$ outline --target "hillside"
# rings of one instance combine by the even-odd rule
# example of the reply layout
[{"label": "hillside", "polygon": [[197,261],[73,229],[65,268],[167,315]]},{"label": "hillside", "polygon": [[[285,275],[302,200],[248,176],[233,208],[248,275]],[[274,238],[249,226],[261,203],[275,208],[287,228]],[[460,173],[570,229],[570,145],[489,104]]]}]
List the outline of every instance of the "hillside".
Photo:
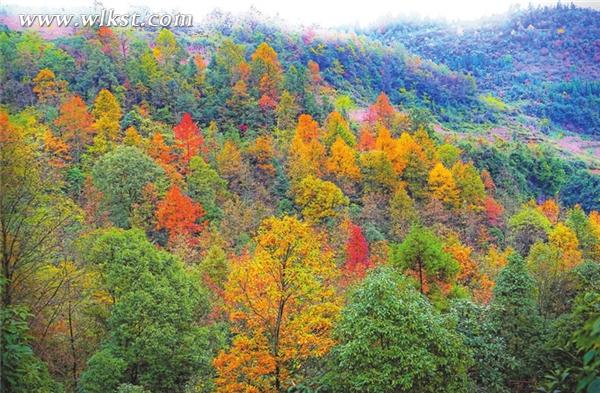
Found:
[{"label": "hillside", "polygon": [[[427,21],[400,21],[387,24],[365,32],[369,36],[390,44],[402,44],[410,51],[422,57],[448,66],[453,70],[474,75],[480,90],[492,93],[503,101],[527,113],[543,119],[548,119],[569,130],[595,136],[600,133],[600,81],[600,11],[559,5],[555,7],[533,8],[519,10],[474,24]],[[544,124],[542,128],[551,128]]]},{"label": "hillside", "polygon": [[[593,90],[586,91],[591,102],[567,104],[553,96],[541,97],[547,83],[571,85],[562,62],[538,63],[524,50],[539,33],[529,28],[488,42],[489,33],[509,28],[496,22],[460,35],[440,24],[398,24],[373,32],[291,27],[255,14],[238,17],[217,12],[190,29],[73,28],[66,31],[23,31],[6,22],[0,32],[0,393],[363,393],[592,392],[599,385],[600,263],[600,184]],[[538,26],[589,21],[591,11],[560,8],[528,11]],[[574,64],[569,73],[595,84],[597,65],[586,50],[568,50]],[[505,58],[504,41],[510,41],[515,64],[499,73],[500,62],[485,59]],[[568,35],[578,46],[600,36],[596,33]],[[481,65],[465,60],[479,46]],[[524,85],[517,80],[517,68],[535,83]],[[463,36],[483,36],[467,50]],[[526,13],[511,16],[511,23],[526,23]],[[591,124],[580,130],[573,119]],[[444,55],[444,44],[457,53]]]}]

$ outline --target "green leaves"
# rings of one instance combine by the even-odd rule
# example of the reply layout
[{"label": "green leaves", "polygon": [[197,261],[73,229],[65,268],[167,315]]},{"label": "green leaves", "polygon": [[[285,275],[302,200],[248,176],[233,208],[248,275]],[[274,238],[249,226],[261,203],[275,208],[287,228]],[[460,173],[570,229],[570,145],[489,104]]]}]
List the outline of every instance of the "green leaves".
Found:
[{"label": "green leaves", "polygon": [[381,268],[372,272],[350,296],[348,305],[343,309],[341,319],[336,329],[336,334],[339,344],[333,349],[330,364],[331,368],[325,379],[326,383],[334,392],[464,392],[467,388],[467,370],[471,361],[460,337],[453,332],[444,318],[438,314],[430,303],[413,289],[409,281],[390,268]]},{"label": "green leaves", "polygon": [[[139,384],[153,391],[182,391],[184,385],[193,375],[210,373],[210,335],[197,323],[208,311],[207,295],[184,270],[182,263],[166,252],[157,250],[145,237],[144,233],[138,230],[127,230],[112,229],[96,233],[87,240],[86,259],[91,263],[97,264],[105,278],[104,289],[114,299],[108,320],[109,332],[102,351],[92,357],[82,378],[84,390],[91,386],[90,391],[104,387],[102,381],[105,375],[111,375],[114,386],[122,382]],[[128,373],[116,372],[127,369]]]},{"label": "green leaves", "polygon": [[162,176],[164,172],[151,158],[135,147],[120,146],[113,151],[106,154],[97,161],[92,170],[92,176],[95,184],[104,196],[104,202],[110,213],[111,221],[119,227],[126,228],[130,227],[130,217],[132,210],[132,204],[141,201],[143,187],[148,183],[164,181]]}]

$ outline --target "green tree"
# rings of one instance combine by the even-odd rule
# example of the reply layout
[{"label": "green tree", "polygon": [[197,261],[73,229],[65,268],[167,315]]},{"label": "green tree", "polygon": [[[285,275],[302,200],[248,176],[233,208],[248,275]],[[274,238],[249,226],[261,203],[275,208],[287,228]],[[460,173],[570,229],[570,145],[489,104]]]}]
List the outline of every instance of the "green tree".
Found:
[{"label": "green tree", "polygon": [[506,379],[508,373],[514,366],[515,360],[508,354],[504,338],[499,335],[495,325],[490,317],[490,307],[486,305],[479,305],[467,300],[456,300],[451,303],[451,311],[457,318],[457,331],[462,336],[464,343],[471,351],[474,362],[469,370],[470,379],[475,385],[476,392],[493,392],[500,393],[509,392]]},{"label": "green tree", "polygon": [[216,170],[212,168],[209,164],[205,162],[203,158],[197,156],[191,159],[190,164],[190,173],[188,176],[188,189],[190,197],[202,205],[206,212],[208,220],[214,220],[222,217],[222,212],[217,203],[217,198],[225,196],[227,192],[227,182],[219,176]]},{"label": "green tree", "polygon": [[62,390],[60,385],[53,381],[48,372],[46,364],[36,357],[30,345],[29,329],[27,319],[31,317],[23,307],[18,306],[4,307],[0,308],[0,336],[7,345],[2,347],[0,363],[2,364],[0,379],[0,392],[15,393],[49,393],[58,392]]},{"label": "green tree", "polygon": [[391,258],[392,264],[404,270],[411,270],[416,274],[420,292],[424,293],[428,292],[426,287],[436,280],[447,282],[453,279],[459,271],[459,263],[449,254],[444,251],[443,244],[431,230],[418,226],[413,226],[408,234],[402,243],[392,249]]},{"label": "green tree", "polygon": [[389,268],[379,268],[371,273],[351,295],[335,331],[335,335],[339,343],[331,352],[331,368],[325,379],[332,391],[351,392],[466,392],[468,385],[467,369],[472,362],[460,336],[454,332],[449,321],[442,317],[425,298],[413,289],[409,281],[400,274]]},{"label": "green tree", "polygon": [[97,267],[103,279],[101,286],[112,299],[107,322],[108,333],[102,349],[91,358],[81,380],[83,392],[113,391],[117,382],[138,385],[155,392],[182,392],[186,383],[195,375],[209,376],[211,370],[210,328],[197,323],[208,313],[207,294],[184,269],[181,261],[165,251],[160,251],[146,239],[144,233],[139,230],[109,229],[92,234],[84,242],[84,256],[87,262]]},{"label": "green tree", "polygon": [[125,228],[129,227],[133,204],[142,202],[142,192],[145,185],[152,182],[160,181],[164,173],[163,169],[144,153],[135,147],[120,146],[113,151],[106,154],[99,159],[92,170],[92,175],[95,186],[103,193],[104,201],[114,224]]},{"label": "green tree", "polygon": [[505,340],[508,353],[516,359],[516,368],[507,376],[513,391],[528,391],[539,372],[539,364],[541,353],[542,326],[535,299],[535,282],[528,272],[523,258],[516,252],[509,256],[507,265],[499,274],[493,291],[492,310],[492,319],[497,329],[498,335]]},{"label": "green tree", "polygon": [[539,210],[534,207],[526,205],[513,216],[509,220],[508,224],[513,245],[516,250],[523,255],[527,255],[532,245],[538,240],[545,241],[551,226],[551,224],[547,217],[542,214]]}]

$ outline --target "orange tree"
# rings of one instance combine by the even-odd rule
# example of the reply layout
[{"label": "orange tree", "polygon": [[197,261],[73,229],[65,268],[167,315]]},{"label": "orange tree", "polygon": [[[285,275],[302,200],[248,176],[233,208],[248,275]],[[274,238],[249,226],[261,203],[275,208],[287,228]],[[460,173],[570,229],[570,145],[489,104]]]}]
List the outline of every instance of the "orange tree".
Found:
[{"label": "orange tree", "polygon": [[236,335],[230,349],[219,354],[214,362],[217,373],[217,392],[282,392],[300,379],[308,360],[323,357],[335,343],[329,335],[340,309],[339,302],[332,284],[336,277],[336,268],[331,253],[325,250],[318,236],[310,226],[293,217],[268,218],[262,224],[255,239],[256,249],[251,257],[241,261],[233,266],[226,283],[224,296],[233,330]]}]

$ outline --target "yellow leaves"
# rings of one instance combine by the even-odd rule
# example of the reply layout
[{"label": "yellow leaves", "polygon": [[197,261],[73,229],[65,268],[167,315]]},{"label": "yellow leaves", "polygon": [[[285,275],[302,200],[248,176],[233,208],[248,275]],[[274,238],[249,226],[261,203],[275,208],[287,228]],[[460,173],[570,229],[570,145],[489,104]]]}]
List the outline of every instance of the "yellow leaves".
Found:
[{"label": "yellow leaves", "polygon": [[451,172],[441,163],[437,163],[430,172],[429,175],[428,182],[432,198],[440,201],[451,207],[459,207],[459,191]]},{"label": "yellow leaves", "polygon": [[290,386],[295,374],[301,372],[302,363],[310,358],[324,356],[334,344],[330,334],[340,309],[340,301],[332,285],[338,275],[331,253],[323,250],[321,239],[308,224],[290,216],[281,218],[268,218],[262,224],[255,239],[256,247],[254,255],[234,262],[225,287],[224,297],[228,308],[233,331],[237,334],[229,351],[220,353],[214,362],[217,373],[217,392],[275,392],[274,380],[278,379],[284,388]]},{"label": "yellow leaves", "polygon": [[318,139],[319,133],[318,123],[312,119],[311,115],[301,115],[298,120],[298,124],[290,148],[290,156],[288,161],[290,177],[294,180],[297,181],[309,175],[318,176],[322,175],[322,170],[325,153],[325,149]]},{"label": "yellow leaves", "polygon": [[271,176],[275,174],[275,169],[272,162],[275,152],[272,139],[270,136],[264,135],[266,136],[260,136],[255,140],[253,144],[248,147],[248,152],[251,156],[257,168],[263,172]]},{"label": "yellow leaves", "polygon": [[302,215],[308,222],[317,223],[327,218],[337,218],[349,204],[349,200],[335,184],[309,175],[302,180],[298,185],[294,187],[295,201],[302,209]]},{"label": "yellow leaves", "polygon": [[330,155],[325,164],[327,170],[340,180],[357,181],[360,179],[360,169],[357,163],[355,151],[350,147],[339,137],[338,137],[331,147]]},{"label": "yellow leaves", "polygon": [[55,75],[53,71],[47,68],[44,68],[34,77],[33,82],[34,84],[33,91],[38,97],[39,103],[48,104],[52,104],[59,96],[63,94],[66,89],[66,83],[63,81],[56,81]]},{"label": "yellow leaves", "polygon": [[144,141],[142,137],[132,125],[125,130],[125,136],[123,140],[123,143],[128,146],[132,146],[136,147],[141,148],[143,147]]},{"label": "yellow leaves", "polygon": [[582,253],[578,250],[579,242],[575,233],[573,230],[561,223],[558,223],[550,232],[548,236],[548,240],[551,247],[555,248],[559,252],[560,268],[562,270],[570,270],[582,262]]},{"label": "yellow leaves", "polygon": [[220,174],[225,178],[234,177],[241,171],[242,161],[242,157],[241,152],[237,146],[231,141],[225,141],[222,149],[216,157],[217,165]]},{"label": "yellow leaves", "polygon": [[108,142],[113,142],[117,140],[120,130],[120,126],[119,122],[121,118],[122,114],[121,108],[117,100],[112,93],[105,89],[102,89],[98,94],[94,102],[94,107],[92,113],[95,118],[94,129]]},{"label": "yellow leaves", "polygon": [[46,130],[44,134],[44,146],[45,150],[50,156],[50,164],[58,168],[63,167],[66,161],[70,160],[69,152],[69,148],[67,144],[61,139],[54,136],[50,130]]},{"label": "yellow leaves", "polygon": [[589,215],[589,220],[591,227],[591,234],[595,237],[596,241],[594,248],[592,252],[596,259],[600,259],[600,213],[596,211],[592,211]]},{"label": "yellow leaves", "polygon": [[375,141],[375,149],[383,152],[392,164],[392,166],[396,174],[397,175],[401,175],[407,164],[406,160],[402,156],[398,141],[392,138],[389,130],[384,127],[380,127],[378,133],[377,137]]}]

